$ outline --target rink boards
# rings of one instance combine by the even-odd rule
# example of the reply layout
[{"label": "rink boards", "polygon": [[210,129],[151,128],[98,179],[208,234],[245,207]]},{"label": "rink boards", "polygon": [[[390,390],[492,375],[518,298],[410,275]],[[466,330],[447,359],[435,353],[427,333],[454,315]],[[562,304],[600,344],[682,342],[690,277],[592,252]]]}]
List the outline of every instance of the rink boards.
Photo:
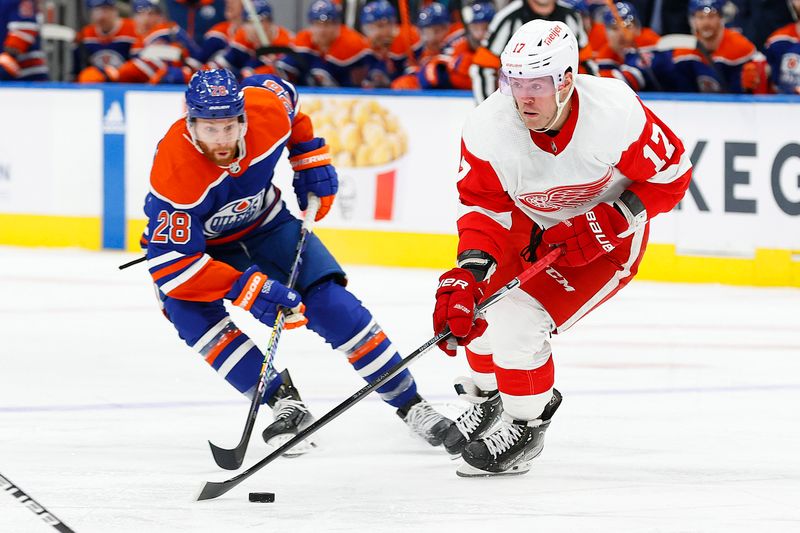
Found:
[{"label": "rink boards", "polygon": [[[118,249],[135,249],[144,223],[141,207],[148,188],[149,168],[158,139],[183,112],[182,90],[131,86],[92,86],[3,84],[0,95],[0,244]],[[743,96],[651,95],[644,100],[682,138],[695,166],[693,185],[678,208],[651,222],[651,243],[639,274],[642,279],[758,285],[800,286],[800,141],[795,124],[800,123],[800,98]],[[330,138],[342,184],[334,209],[317,231],[343,263],[443,268],[452,265],[456,243],[455,224],[457,209],[455,185],[461,124],[473,103],[468,94],[452,92],[399,95],[385,91],[301,90],[302,108],[313,116],[319,134]],[[285,160],[278,169],[275,181],[292,205],[290,168]]]}]

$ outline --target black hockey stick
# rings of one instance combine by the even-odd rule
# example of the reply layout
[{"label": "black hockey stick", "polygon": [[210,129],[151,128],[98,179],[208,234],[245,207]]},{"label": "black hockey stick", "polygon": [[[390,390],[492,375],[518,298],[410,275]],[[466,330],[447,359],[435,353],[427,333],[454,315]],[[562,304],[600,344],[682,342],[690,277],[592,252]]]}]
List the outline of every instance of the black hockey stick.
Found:
[{"label": "black hockey stick", "polygon": [[142,262],[146,261],[147,257],[145,255],[131,261],[118,266],[118,269],[121,270],[128,268]]},{"label": "black hockey stick", "polygon": [[[368,384],[348,398],[258,462],[240,474],[223,482],[205,482],[196,498],[199,501],[215,498],[227,492],[296,445],[304,440],[362,400],[370,393],[401,372],[424,353],[451,334],[449,328],[442,331],[384,373],[373,382]],[[481,303],[478,307],[478,312],[483,311],[504,297],[513,289],[526,282],[549,266],[562,252],[562,248],[556,248],[537,261]]]},{"label": "black hockey stick", "polygon": [[29,509],[46,523],[62,533],[74,533],[74,531],[44,507],[28,495],[19,487],[14,484],[6,477],[0,474],[0,491],[8,493],[10,496]]},{"label": "black hockey stick", "polygon": [[[222,448],[208,441],[216,464],[222,468],[230,470],[236,470],[241,466],[264,394],[269,376],[274,375],[273,361],[281,334],[284,328],[285,320],[284,308],[280,307],[272,331],[271,336],[264,357],[257,387],[252,399],[245,426],[239,443],[232,449]],[[305,247],[306,239],[313,226],[315,217],[320,205],[320,199],[313,195],[309,195],[308,207],[306,211],[297,245],[295,258],[291,268],[287,287],[293,288],[299,275],[302,253]]]}]

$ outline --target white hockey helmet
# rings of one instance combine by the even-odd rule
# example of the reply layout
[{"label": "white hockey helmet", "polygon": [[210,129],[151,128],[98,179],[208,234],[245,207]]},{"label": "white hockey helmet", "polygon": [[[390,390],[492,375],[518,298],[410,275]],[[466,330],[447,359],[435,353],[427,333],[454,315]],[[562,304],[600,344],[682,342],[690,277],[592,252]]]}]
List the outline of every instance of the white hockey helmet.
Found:
[{"label": "white hockey helmet", "polygon": [[500,89],[503,94],[513,95],[515,84],[524,85],[526,80],[550,77],[552,83],[538,89],[536,96],[546,96],[553,93],[557,106],[557,112],[550,124],[541,131],[546,131],[557,121],[572,94],[573,86],[562,102],[558,96],[558,90],[563,87],[566,73],[571,71],[573,76],[577,76],[579,59],[579,47],[573,31],[563,22],[537,19],[522,25],[513,35],[501,54]]}]

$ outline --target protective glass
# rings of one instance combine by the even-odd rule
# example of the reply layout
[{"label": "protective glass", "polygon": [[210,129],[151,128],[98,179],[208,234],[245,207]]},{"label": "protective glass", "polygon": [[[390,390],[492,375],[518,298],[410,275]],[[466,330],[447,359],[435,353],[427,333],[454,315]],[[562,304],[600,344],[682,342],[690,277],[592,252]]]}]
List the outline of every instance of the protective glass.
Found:
[{"label": "protective glass", "polygon": [[510,77],[501,72],[500,81],[501,93],[520,98],[538,98],[550,96],[555,96],[556,90],[552,76],[545,76],[534,78],[528,78]]}]

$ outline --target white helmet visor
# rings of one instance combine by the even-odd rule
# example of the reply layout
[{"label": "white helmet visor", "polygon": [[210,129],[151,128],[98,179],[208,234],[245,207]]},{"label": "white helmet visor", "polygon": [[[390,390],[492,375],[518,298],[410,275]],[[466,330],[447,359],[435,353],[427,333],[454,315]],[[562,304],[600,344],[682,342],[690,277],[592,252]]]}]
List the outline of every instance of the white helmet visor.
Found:
[{"label": "white helmet visor", "polygon": [[527,98],[532,98],[553,97],[556,92],[555,83],[553,77],[548,75],[530,78],[522,77],[510,77],[501,71],[500,76],[500,87],[501,93],[512,96],[516,99]]}]

